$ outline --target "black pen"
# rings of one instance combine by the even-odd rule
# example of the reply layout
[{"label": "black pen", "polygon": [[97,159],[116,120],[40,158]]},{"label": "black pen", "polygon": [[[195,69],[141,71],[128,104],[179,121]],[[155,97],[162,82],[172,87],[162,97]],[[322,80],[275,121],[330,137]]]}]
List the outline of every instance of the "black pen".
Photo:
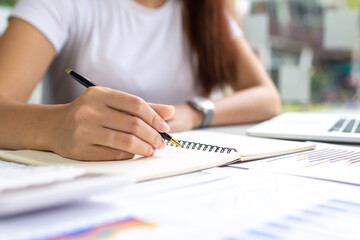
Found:
[{"label": "black pen", "polygon": [[[90,87],[95,86],[99,86],[99,85],[84,77],[79,74],[68,68],[66,70],[67,75],[68,74],[74,79],[81,84],[87,88]],[[167,140],[172,143],[178,146],[180,146],[180,143],[176,140],[172,138],[169,134],[165,133],[158,132],[165,140]]]}]

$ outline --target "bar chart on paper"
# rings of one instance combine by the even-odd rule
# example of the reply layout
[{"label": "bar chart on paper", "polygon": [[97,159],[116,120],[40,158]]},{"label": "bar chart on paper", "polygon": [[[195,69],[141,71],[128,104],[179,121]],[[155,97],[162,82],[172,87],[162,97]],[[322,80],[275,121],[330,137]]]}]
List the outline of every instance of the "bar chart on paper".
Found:
[{"label": "bar chart on paper", "polygon": [[360,219],[360,202],[349,201],[340,199],[330,199],[327,201],[285,216],[276,220],[267,222],[267,223],[257,228],[250,229],[242,236],[238,238],[230,238],[235,240],[246,239],[266,240],[270,239],[274,240],[297,239],[322,239],[326,240],[337,239],[359,239],[360,231],[357,226]]},{"label": "bar chart on paper", "polygon": [[320,148],[316,150],[307,151],[305,152],[270,158],[258,161],[236,164],[231,166],[249,169],[254,169],[278,172],[293,174],[304,176],[327,179],[335,181],[346,182],[356,184],[360,184],[360,151],[356,151],[347,149],[326,147],[321,148],[321,145]]}]

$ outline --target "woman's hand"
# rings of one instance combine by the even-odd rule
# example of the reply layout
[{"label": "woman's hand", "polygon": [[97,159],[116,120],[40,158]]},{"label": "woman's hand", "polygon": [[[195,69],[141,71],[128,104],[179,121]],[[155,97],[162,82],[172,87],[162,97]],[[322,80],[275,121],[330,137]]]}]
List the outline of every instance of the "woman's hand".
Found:
[{"label": "woman's hand", "polygon": [[79,98],[60,109],[57,118],[57,126],[50,135],[51,143],[50,149],[55,152],[63,156],[83,160],[113,160],[130,159],[136,154],[146,156],[150,156],[154,155],[156,149],[164,148],[166,144],[158,132],[168,132],[170,128],[164,119],[171,118],[174,112],[173,106],[149,104],[138,97],[122,92],[107,88],[99,87],[89,87]]},{"label": "woman's hand", "polygon": [[201,112],[197,111],[187,104],[181,104],[175,106],[175,112],[174,116],[167,121],[171,129],[171,132],[177,132],[189,130],[196,128],[198,128],[201,124],[203,118],[203,114]]}]

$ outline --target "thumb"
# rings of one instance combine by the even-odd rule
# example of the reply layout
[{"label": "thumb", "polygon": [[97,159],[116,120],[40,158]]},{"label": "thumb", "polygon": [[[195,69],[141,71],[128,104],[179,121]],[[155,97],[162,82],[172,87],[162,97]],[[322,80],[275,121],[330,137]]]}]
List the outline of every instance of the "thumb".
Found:
[{"label": "thumb", "polygon": [[156,112],[165,120],[171,119],[175,112],[175,107],[172,105],[157,104],[149,103],[149,106]]}]

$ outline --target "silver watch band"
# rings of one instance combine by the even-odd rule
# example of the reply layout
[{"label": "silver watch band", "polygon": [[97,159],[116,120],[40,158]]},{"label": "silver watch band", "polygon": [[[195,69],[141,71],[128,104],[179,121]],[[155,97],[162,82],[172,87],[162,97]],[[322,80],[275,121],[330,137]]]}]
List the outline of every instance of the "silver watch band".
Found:
[{"label": "silver watch band", "polygon": [[211,111],[207,111],[204,115],[204,117],[201,125],[200,128],[203,128],[209,126],[213,118],[214,114],[214,110],[209,110]]}]

